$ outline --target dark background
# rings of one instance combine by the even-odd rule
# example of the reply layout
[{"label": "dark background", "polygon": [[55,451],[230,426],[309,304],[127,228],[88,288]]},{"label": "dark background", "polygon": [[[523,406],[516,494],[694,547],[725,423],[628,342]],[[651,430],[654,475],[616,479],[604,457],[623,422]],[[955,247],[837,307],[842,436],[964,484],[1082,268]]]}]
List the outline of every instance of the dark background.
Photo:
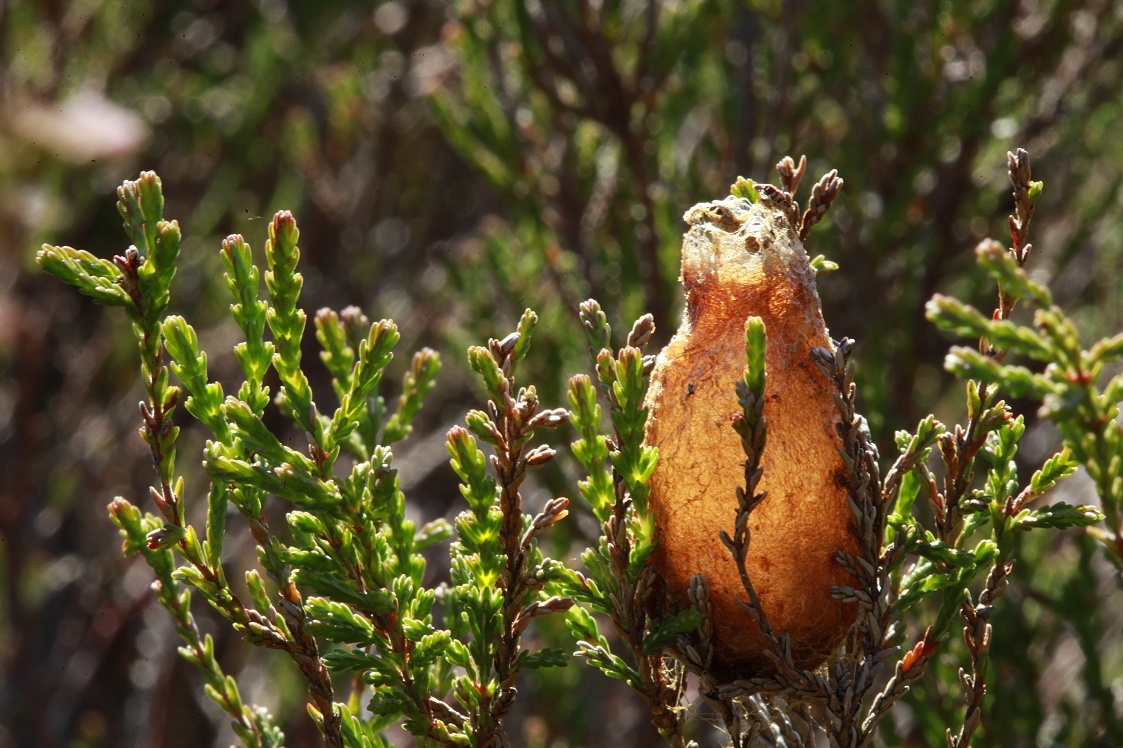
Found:
[{"label": "dark background", "polygon": [[[266,223],[275,209],[292,208],[301,226],[306,310],[358,304],[372,317],[392,316],[404,332],[393,372],[399,377],[413,349],[429,344],[445,354],[440,384],[396,458],[413,513],[452,516],[462,508],[443,450],[443,432],[481,401],[463,362],[464,347],[510,331],[526,305],[541,315],[530,371],[545,404],[561,407],[566,377],[587,368],[575,305],[588,296],[600,298],[618,331],[651,310],[666,341],[682,306],[676,284],[682,213],[696,202],[723,196],[737,175],[770,181],[779,156],[808,154],[804,192],[826,170],[837,167],[847,186],[807,246],[842,266],[818,282],[829,329],[859,341],[861,406],[885,455],[895,432],[931,412],[949,423],[961,418],[964,389],[941,370],[948,341],[923,320],[923,304],[937,290],[992,308],[996,292],[974,264],[972,248],[984,235],[1007,240],[1005,151],[1025,146],[1045,187],[1031,233],[1031,270],[1081,324],[1085,343],[1121,329],[1123,5],[1107,2],[652,0],[388,0],[375,4],[334,0],[7,0],[0,10],[0,746],[226,746],[235,739],[194,672],[175,653],[175,630],[148,590],[151,575],[139,559],[126,560],[103,507],[117,494],[144,503],[152,465],[139,435],[137,356],[127,323],[35,269],[33,253],[44,242],[77,246],[106,257],[125,249],[113,188],[142,169],[155,169],[186,237],[170,308],[195,324],[218,378],[234,382],[237,330],[229,316],[217,248],[226,233],[243,233],[261,258]],[[996,611],[990,694],[979,746],[1108,746],[1104,728],[1123,712],[1123,607],[1117,582],[1080,532],[1026,540],[1012,586]],[[522,683],[511,736],[524,746],[657,746],[637,697],[577,662]],[[197,608],[202,627],[216,636],[224,669],[237,673],[245,696],[277,713],[292,747],[318,744],[291,663],[241,644],[205,606]],[[954,647],[886,724],[886,745],[937,746],[962,712],[956,672],[963,653]],[[189,499],[202,496],[201,433],[179,412]],[[1019,401],[1031,425],[1020,454],[1027,469],[1055,451],[1060,439]],[[232,579],[253,562],[252,544],[232,518],[227,553]],[[563,466],[531,490],[530,502],[575,490],[576,470]],[[562,557],[585,546],[596,527],[578,515],[555,539]],[[331,389],[309,333],[304,358],[322,408],[331,407]],[[1051,499],[1095,502],[1082,473]],[[541,627],[536,634],[568,647],[564,631]],[[442,578],[439,551],[430,578]]]}]

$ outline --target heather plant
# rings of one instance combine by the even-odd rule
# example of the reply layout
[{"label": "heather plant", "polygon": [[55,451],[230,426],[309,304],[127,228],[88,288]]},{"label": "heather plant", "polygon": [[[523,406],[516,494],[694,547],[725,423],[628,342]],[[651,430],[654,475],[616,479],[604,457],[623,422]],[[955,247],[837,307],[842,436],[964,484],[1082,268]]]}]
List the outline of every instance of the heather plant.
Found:
[{"label": "heather plant", "polygon": [[[718,634],[709,579],[693,574],[688,605],[674,612],[658,602],[662,582],[652,559],[661,539],[651,494],[660,454],[648,441],[654,356],[644,352],[656,330],[652,315],[641,316],[617,350],[607,315],[593,299],[580,304],[579,315],[595,373],[570,379],[569,410],[543,408],[535,387],[520,380],[539,318],[527,309],[513,334],[467,351],[487,402],[447,432],[447,448],[466,506],[451,526],[441,518],[420,528],[407,515],[392,450],[408,433],[440,370],[440,358],[428,348],[415,353],[393,413],[378,393],[399,334],[392,320],[371,323],[358,308],[319,311],[313,322],[339,406],[321,414],[301,362],[305,326],[296,221],[283,210],[268,225],[264,300],[250,246],[236,234],[221,245],[233,318],[245,337],[233,351],[245,377],[234,396],[208,376],[207,358],[190,323],[166,312],[181,239],[178,223],[164,220],[161,181],[150,171],[120,187],[118,207],[132,246],[111,261],[68,247],[43,246],[40,265],[104,305],[124,307],[138,344],[146,393],[141,430],[158,477],[150,492],[156,515],[119,496],[108,507],[130,554],[141,554],[156,573],[154,588],[185,644],[179,652],[202,672],[208,694],[228,715],[245,746],[282,745],[284,738],[266,710],[245,703],[191,614],[192,593],[203,596],[247,642],[287,653],[308,686],[310,714],[329,746],[390,745],[383,730],[397,722],[423,744],[490,746],[510,744],[505,728],[524,671],[568,665],[566,650],[526,647],[523,638],[535,619],[563,611],[581,657],[607,675],[624,681],[645,700],[656,728],[673,746],[687,746],[687,677],[696,678],[701,697],[721,718],[732,745],[813,745],[816,730],[839,748],[870,745],[882,719],[921,677],[954,633],[962,631],[967,658],[958,674],[966,706],[947,729],[948,746],[968,747],[982,720],[992,615],[1017,559],[1019,533],[1044,528],[1086,527],[1118,568],[1122,565],[1123,435],[1115,419],[1123,374],[1098,389],[1105,365],[1123,356],[1123,335],[1084,349],[1072,322],[1052,304],[1048,290],[1026,275],[1029,224],[1042,184],[1032,181],[1025,151],[1008,156],[1016,209],[1010,220],[1012,249],[989,240],[978,247],[979,263],[999,284],[999,307],[990,318],[951,298],[936,296],[928,314],[942,328],[981,339],[977,349],[953,348],[947,367],[968,380],[966,423],[949,427],[930,416],[896,438],[897,456],[884,473],[864,418],[858,414],[851,339],[811,349],[811,357],[832,393],[854,552],[824,548],[855,582],[828,591],[855,611],[842,643],[822,665],[801,666],[788,633],[772,626],[768,592],[758,592],[747,560],[757,511],[770,499],[760,488],[775,406],[765,392],[770,379],[768,325],[757,315],[744,319],[744,375],[729,385],[740,411],[727,414],[743,453],[743,485],[728,485],[728,529],[715,528],[739,577],[738,603],[763,635],[762,665],[732,675],[713,666]],[[543,554],[540,537],[570,512],[567,498],[550,499],[536,515],[524,513],[521,489],[529,470],[551,463],[557,453],[535,433],[571,422],[576,432],[572,453],[588,474],[577,488],[602,531],[577,569]],[[705,214],[715,227],[740,227],[750,213],[805,240],[842,185],[833,172],[822,180],[802,214],[795,196],[805,165],[783,160],[780,188],[739,179],[730,197]],[[186,519],[187,487],[176,469],[176,408],[184,409],[211,432],[201,457],[208,480],[206,522],[198,529]],[[1066,445],[1021,482],[1014,460],[1025,423],[998,395],[1039,398]],[[229,583],[222,555],[229,506],[246,518],[262,571],[245,571],[248,600]],[[1104,508],[1035,502],[1081,464],[1094,480]],[[450,538],[448,583],[426,587],[424,550]],[[307,450],[289,447],[265,424],[271,403],[306,435]],[[285,531],[271,529],[263,508],[270,494],[288,502]],[[1037,307],[1032,327],[1010,321],[1019,300]],[[1119,723],[1105,702],[1102,721],[1109,740],[1118,738]],[[834,264],[798,253],[811,278]],[[1019,354],[1046,365],[1042,372],[1006,361]],[[265,381],[271,367],[279,383],[275,395]],[[607,404],[611,434],[603,434],[603,403]]]},{"label": "heather plant", "polygon": [[[139,344],[148,400],[141,404],[144,437],[159,475],[151,496],[160,516],[144,512],[121,496],[110,503],[110,515],[124,537],[126,554],[142,553],[157,575],[155,587],[185,643],[180,653],[203,672],[208,694],[232,717],[234,730],[247,746],[279,746],[284,739],[267,712],[243,703],[235,680],[221,671],[210,636],[201,636],[190,611],[191,589],[202,595],[248,642],[288,653],[308,684],[310,713],[330,746],[383,745],[382,728],[399,718],[417,737],[446,745],[485,745],[505,742],[502,724],[514,701],[514,680],[523,669],[564,664],[563,652],[525,650],[519,639],[533,618],[569,608],[571,601],[542,592],[559,577],[559,564],[538,552],[536,538],[566,513],[566,499],[553,500],[537,517],[523,517],[519,489],[527,470],[548,463],[555,453],[546,445],[530,446],[536,430],[554,428],[566,422],[566,411],[541,409],[533,386],[515,388],[516,365],[526,355],[537,318],[528,310],[514,334],[468,353],[489,394],[488,410],[468,413],[467,428],[494,447],[491,466],[470,431],[457,426],[448,433],[448,450],[470,509],[457,518],[450,585],[440,591],[445,629],[433,627],[433,608],[439,592],[422,586],[426,562],[420,551],[448,537],[453,529],[441,519],[420,528],[407,519],[390,446],[406,437],[440,367],[438,355],[428,349],[415,353],[396,411],[389,416],[377,388],[399,336],[393,321],[372,324],[356,309],[317,312],[315,327],[340,405],[330,416],[319,413],[300,363],[306,316],[298,306],[301,285],[297,224],[288,212],[278,213],[269,226],[267,300],[258,299],[260,273],[242,236],[231,236],[222,247],[232,314],[247,338],[234,349],[246,377],[236,396],[225,397],[220,383],[208,380],[207,357],[184,318],[165,315],[179,247],[179,226],[164,220],[160,180],[151,171],[120,188],[118,206],[133,246],[110,262],[71,248],[46,247],[39,258],[45,268],[109,305],[125,307]],[[182,390],[169,382],[172,371],[185,385],[184,408],[212,432],[202,458],[211,483],[203,532],[185,522],[185,486],[175,469],[177,427],[171,424]],[[250,600],[242,603],[226,578],[221,557],[229,504],[245,516],[273,591],[255,569],[245,573]],[[261,420],[271,398],[263,379],[271,366],[282,383],[273,402],[307,434],[307,453],[288,448]],[[291,501],[288,542],[270,528],[262,510],[268,493]],[[356,672],[349,702],[338,703],[329,670]],[[361,719],[360,694],[369,686],[371,719]],[[443,700],[452,693],[463,713]],[[322,652],[320,641],[341,645]],[[267,324],[273,341],[263,340]]]}]

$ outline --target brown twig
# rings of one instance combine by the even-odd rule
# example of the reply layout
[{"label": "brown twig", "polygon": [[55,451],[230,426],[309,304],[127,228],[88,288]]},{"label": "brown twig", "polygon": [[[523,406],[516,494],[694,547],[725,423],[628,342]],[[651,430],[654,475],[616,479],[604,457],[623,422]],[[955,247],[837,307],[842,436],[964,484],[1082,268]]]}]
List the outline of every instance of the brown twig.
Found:
[{"label": "brown twig", "polygon": [[721,718],[732,741],[733,748],[749,743],[752,739],[743,739],[742,719],[734,698],[723,698],[720,690],[721,686],[716,677],[710,670],[714,656],[713,639],[713,612],[708,581],[704,575],[699,573],[691,578],[688,594],[692,606],[698,610],[702,617],[697,630],[678,636],[675,655],[687,671],[695,675],[699,682],[699,693]]},{"label": "brown twig", "polygon": [[776,164],[776,168],[780,176],[783,188],[787,192],[794,198],[806,169],[807,163],[806,155],[802,155],[797,166],[791,156],[786,156]]},{"label": "brown twig", "polygon": [[831,170],[819,180],[813,188],[811,197],[807,208],[803,215],[799,225],[799,234],[801,241],[806,240],[813,226],[820,222],[832,205],[844,183],[842,179],[837,176],[837,170]]},{"label": "brown twig", "polygon": [[[1028,241],[1028,229],[1036,206],[1030,197],[1030,192],[1033,186],[1029,154],[1023,149],[1019,148],[1012,152],[1007,152],[1008,177],[1012,187],[1015,204],[1014,212],[1008,216],[1012,246],[1009,251],[1020,267],[1025,268],[1032,246]],[[1009,295],[1000,283],[998,290],[999,303],[992,316],[996,320],[1008,320],[1019,299]],[[984,336],[979,342],[979,351],[1001,362],[1005,359],[1006,352],[995,350]]]},{"label": "brown twig", "polygon": [[[831,672],[832,700],[828,710],[831,716],[830,734],[835,743],[844,748],[857,748],[871,741],[878,717],[872,707],[863,719],[862,710],[865,694],[872,688],[884,662],[897,652],[898,648],[890,644],[895,635],[892,627],[890,570],[899,556],[899,551],[882,550],[889,512],[896,499],[896,487],[885,490],[903,475],[900,459],[883,485],[878,468],[878,454],[864,419],[856,413],[855,365],[851,360],[854,341],[845,338],[831,350],[819,348],[813,350],[813,356],[819,369],[836,388],[835,400],[841,419],[836,426],[843,448],[840,452],[847,470],[850,508],[855,521],[853,529],[860,548],[858,556],[836,550],[835,558],[858,582],[857,587],[841,586],[832,588],[832,596],[859,605],[859,613],[849,636],[848,656],[834,665]],[[881,701],[896,700],[902,693],[888,692]],[[902,460],[910,464],[918,458],[907,454]]]},{"label": "brown twig", "polygon": [[[965,623],[963,634],[971,662],[970,675],[962,667],[958,673],[969,698],[963,722],[957,735],[953,738],[950,728],[947,733],[949,748],[969,748],[971,739],[980,722],[982,705],[986,692],[986,672],[992,635],[990,620],[995,602],[1005,591],[1014,564],[1007,553],[1000,553],[989,571],[984,589],[979,594],[978,602],[974,605],[969,594],[961,609]],[[1028,228],[1034,212],[1034,203],[1029,196],[1033,186],[1029,155],[1023,148],[1007,154],[1008,173],[1015,201],[1014,212],[1008,217],[1012,246],[1010,252],[1021,268],[1025,266],[1032,248],[1028,241]],[[993,313],[993,319],[1007,320],[1019,299],[1010,296],[999,286],[999,307]],[[980,340],[980,350],[999,361],[1005,358],[1006,352],[995,350],[984,338]],[[1007,517],[1020,511],[1022,501],[1008,501],[1002,511]],[[986,401],[987,385],[980,384],[980,400]],[[1000,539],[1003,532],[1002,526],[995,525],[996,540]]]},{"label": "brown twig", "polygon": [[1025,267],[1031,247],[1027,242],[1029,225],[1034,213],[1035,205],[1030,199],[1032,184],[1029,153],[1023,149],[1019,148],[1012,152],[1007,153],[1009,179],[1011,183],[1015,200],[1015,211],[1008,218],[1013,246],[1011,250],[1020,266]]}]

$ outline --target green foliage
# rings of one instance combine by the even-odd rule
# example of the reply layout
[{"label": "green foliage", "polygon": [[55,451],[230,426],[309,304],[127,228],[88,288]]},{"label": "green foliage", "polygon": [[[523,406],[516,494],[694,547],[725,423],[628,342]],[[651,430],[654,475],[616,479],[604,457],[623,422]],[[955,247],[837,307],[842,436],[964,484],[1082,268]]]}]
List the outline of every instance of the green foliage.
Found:
[{"label": "green foliage", "polygon": [[[224,397],[222,384],[212,381],[195,331],[181,316],[165,316],[179,239],[176,224],[163,221],[160,181],[151,172],[121,188],[119,206],[134,246],[112,265],[70,248],[45,247],[39,258],[44,268],[96,298],[124,305],[133,321],[149,396],[143,430],[161,481],[151,494],[164,519],[145,514],[121,497],[111,503],[110,514],[125,539],[125,554],[142,553],[157,575],[159,594],[186,645],[181,651],[206,677],[206,692],[232,717],[234,730],[248,747],[280,745],[284,739],[266,712],[243,704],[234,679],[221,673],[210,637],[201,637],[188,608],[193,587],[251,643],[287,652],[309,685],[309,710],[330,746],[389,745],[379,731],[398,718],[421,739],[448,745],[483,746],[499,736],[514,699],[514,682],[521,670],[566,665],[565,654],[549,649],[533,652],[520,647],[521,636],[533,619],[570,608],[571,601],[543,592],[561,579],[561,567],[538,550],[537,537],[566,515],[566,499],[555,499],[537,516],[523,515],[518,489],[528,469],[546,465],[555,453],[546,445],[528,446],[536,431],[565,424],[566,411],[541,409],[533,386],[515,389],[515,365],[526,355],[537,317],[528,309],[516,333],[469,354],[489,393],[489,414],[473,410],[467,423],[495,448],[494,478],[472,435],[459,426],[449,431],[448,448],[470,509],[456,520],[458,541],[452,545],[453,584],[441,597],[447,629],[433,627],[436,592],[423,586],[426,562],[420,551],[451,536],[452,529],[441,519],[419,529],[408,519],[389,445],[407,437],[440,368],[439,356],[428,348],[415,354],[395,413],[386,420],[378,388],[400,334],[389,319],[370,325],[358,310],[321,310],[316,317],[317,336],[340,403],[332,415],[320,415],[300,360],[306,314],[300,309],[299,232],[290,213],[278,212],[269,227],[267,301],[257,299],[259,273],[244,237],[231,235],[221,247],[233,317],[247,338],[234,349],[246,378],[237,395]],[[185,384],[187,410],[212,432],[203,459],[210,482],[204,542],[185,520],[184,481],[175,474],[176,429],[170,422],[180,391],[169,383],[169,369]],[[256,569],[245,574],[252,604],[245,607],[227,582],[222,560],[228,502],[243,513],[275,589],[271,594]],[[263,380],[270,365],[283,383],[275,401],[308,435],[308,453],[286,446],[262,421],[269,399]],[[271,532],[261,511],[268,492],[283,497],[297,508],[286,515],[293,539],[288,543]],[[329,669],[355,671],[357,688],[349,705],[336,703]],[[337,457],[344,446],[357,457],[349,475],[336,475]],[[373,719],[358,714],[358,694],[369,686]],[[462,715],[443,701],[451,695],[466,712]],[[319,641],[339,645],[321,656]],[[274,342],[262,340],[267,322]],[[164,364],[162,345],[173,360]]]},{"label": "green foliage", "polygon": [[[978,348],[954,347],[946,358],[947,369],[967,379],[968,425],[937,436],[946,472],[945,492],[940,494],[921,463],[917,465],[937,522],[937,538],[961,550],[980,530],[986,534],[973,548],[974,564],[958,564],[945,548],[934,554],[933,543],[920,543],[917,550],[931,568],[922,573],[923,561],[902,581],[905,591],[896,604],[902,607],[931,591],[943,590],[943,601],[934,631],[940,636],[953,617],[952,607],[962,608],[971,673],[960,672],[969,705],[954,745],[966,748],[980,721],[989,658],[993,602],[1005,592],[1018,548],[1015,529],[1084,527],[1102,544],[1109,559],[1120,567],[1120,494],[1114,487],[1123,484],[1115,399],[1097,389],[1105,357],[1110,357],[1115,339],[1100,341],[1091,352],[1082,348],[1074,323],[1053,303],[1050,291],[1029,277],[1025,269],[1031,246],[1026,241],[1029,220],[1043,184],[1030,181],[1029,155],[1022,150],[1008,156],[1016,210],[1009,220],[1014,247],[1007,249],[991,239],[981,243],[976,252],[979,265],[992,276],[999,288],[999,306],[990,319],[955,299],[937,295],[927,305],[928,318],[947,331],[979,337]],[[1034,472],[1027,487],[1021,487],[1014,458],[1025,429],[1023,416],[1013,417],[1005,403],[995,401],[998,390],[1042,400],[1041,413],[1055,422],[1066,446]],[[1033,509],[1027,506],[1071,473],[1082,463],[1095,482],[1102,509],[1058,503]],[[941,566],[975,567],[972,576],[988,569],[985,584],[974,605],[963,573],[941,572]],[[1009,321],[1016,304],[1023,300],[1036,307],[1032,327]],[[1009,356],[1023,356],[1046,364],[1043,374],[1005,362]],[[976,455],[989,465],[981,488],[970,491]],[[1105,712],[1104,727],[1113,742],[1123,737],[1119,722]],[[1106,384],[1107,391],[1123,387],[1117,376]],[[1095,526],[1106,519],[1106,530]]]},{"label": "green foliage", "polygon": [[[598,546],[583,551],[585,573],[571,572],[566,577],[569,592],[577,602],[566,621],[577,642],[577,654],[609,677],[624,681],[649,704],[654,725],[673,745],[681,743],[684,720],[677,705],[683,674],[681,665],[664,666],[664,654],[677,638],[699,626],[702,616],[694,607],[662,619],[650,614],[644,603],[655,580],[654,569],[646,563],[656,548],[654,517],[647,503],[648,483],[658,461],[657,449],[643,443],[643,430],[649,410],[644,405],[654,358],[642,352],[656,330],[650,313],[635,321],[624,346],[613,354],[611,327],[599,303],[591,299],[580,304],[580,316],[601,391],[607,401],[613,430],[611,439],[600,434],[602,411],[590,376],[572,376],[569,389],[570,418],[580,436],[571,449],[589,476],[579,483],[582,496],[603,526]],[[613,650],[613,645],[599,632],[594,613],[607,616],[635,667]]]},{"label": "green foliage", "polygon": [[644,655],[655,655],[660,653],[663,649],[676,642],[679,636],[690,632],[697,628],[704,618],[703,614],[696,608],[691,607],[667,618],[661,620],[648,632],[643,641],[641,650]]},{"label": "green foliage", "polygon": [[757,427],[756,414],[751,407],[764,396],[766,373],[765,357],[766,351],[766,328],[760,317],[751,317],[746,324],[746,367],[742,382],[738,383],[738,393],[748,428],[753,429]]},{"label": "green foliage", "polygon": [[93,298],[97,303],[109,306],[125,306],[133,301],[118,281],[122,276],[120,269],[111,262],[97,258],[88,252],[67,247],[57,247],[45,246],[38,258],[40,265],[47,271],[66,282],[77,287],[81,292]]},{"label": "green foliage", "polygon": [[[1064,438],[1066,451],[1046,463],[1034,476],[1025,497],[1017,497],[1015,506],[1024,505],[1082,464],[1095,483],[1107,524],[1106,531],[1097,529],[1092,532],[1117,568],[1123,563],[1121,525],[1123,506],[1123,451],[1117,404],[1123,389],[1123,374],[1103,381],[1104,365],[1117,359],[1118,337],[1103,340],[1085,350],[1072,320],[1060,309],[1053,305],[1048,291],[1030,279],[1014,257],[995,242],[987,241],[978,247],[979,264],[998,282],[1012,300],[1025,299],[1036,306],[1032,325],[1016,324],[1004,319],[990,319],[954,299],[936,295],[928,306],[928,317],[943,329],[959,334],[980,336],[1005,353],[997,358],[971,348],[953,347],[946,360],[947,370],[1016,395],[1042,400],[1041,414],[1053,421]],[[1046,507],[1038,520],[1030,513],[1019,527],[1052,526],[1060,527],[1083,523],[1096,524],[1097,511],[1086,507]],[[1040,374],[1022,365],[1006,363],[1006,354],[1025,357],[1046,364]],[[1010,491],[999,491],[992,489],[1004,501]]]},{"label": "green foliage", "polygon": [[[142,519],[140,510],[120,496],[109,505],[110,516],[125,538],[125,554],[141,553],[157,576],[156,588],[160,602],[172,616],[185,645],[179,652],[199,669],[206,681],[206,692],[232,718],[232,727],[247,746],[281,746],[284,738],[266,711],[243,704],[235,681],[223,673],[215,657],[211,636],[202,637],[190,611],[191,592],[178,582],[185,579],[219,612],[245,630],[251,619],[227,585],[219,559],[225,519],[225,486],[212,487],[212,504],[221,503],[221,509],[208,511],[207,544],[200,544],[194,528],[184,524],[184,480],[174,478],[175,441],[179,430],[169,422],[178,399],[178,389],[168,385],[168,368],[162,364],[162,314],[168,303],[170,282],[174,275],[179,236],[177,225],[162,220],[163,201],[158,177],[149,172],[119,189],[119,207],[129,235],[136,244],[115,261],[120,271],[115,280],[129,295],[131,303],[125,305],[141,350],[142,370],[149,400],[141,405],[145,423],[141,431],[151,451],[161,484],[150,493],[164,520],[147,513]],[[181,320],[170,318],[166,321],[171,347],[183,355],[182,369],[193,390],[194,408],[213,423],[213,408],[222,391],[206,386],[206,357],[198,349],[193,331]],[[93,282],[89,276],[75,275],[53,263],[56,249],[47,246],[39,256],[45,267],[57,270],[61,278],[86,290]],[[177,549],[188,564],[177,567],[172,548]],[[262,639],[268,641],[271,630]]]}]

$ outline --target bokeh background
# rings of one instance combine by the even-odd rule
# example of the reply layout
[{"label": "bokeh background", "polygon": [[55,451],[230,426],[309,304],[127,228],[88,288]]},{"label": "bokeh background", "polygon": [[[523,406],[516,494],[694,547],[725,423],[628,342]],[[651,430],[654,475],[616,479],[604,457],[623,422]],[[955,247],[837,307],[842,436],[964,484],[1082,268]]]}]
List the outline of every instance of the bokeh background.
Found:
[{"label": "bokeh background", "polygon": [[[963,412],[963,390],[940,367],[949,342],[924,321],[923,304],[937,290],[993,307],[995,290],[974,265],[972,247],[984,236],[1007,238],[1006,150],[1025,146],[1045,189],[1033,224],[1031,271],[1081,323],[1086,342],[1123,328],[1123,3],[1091,0],[381,0],[8,0],[0,3],[0,746],[227,746],[235,739],[194,672],[176,654],[176,633],[150,592],[144,562],[124,559],[104,507],[115,494],[143,503],[152,465],[140,437],[136,351],[125,321],[36,270],[32,256],[43,242],[74,245],[107,257],[125,248],[113,189],[142,169],[155,169],[186,238],[170,308],[195,324],[218,378],[234,381],[237,328],[229,317],[218,249],[227,233],[243,233],[261,256],[266,224],[275,209],[292,208],[302,229],[305,309],[359,305],[373,318],[393,317],[402,329],[396,373],[422,344],[441,350],[446,366],[413,434],[396,456],[412,511],[422,518],[454,515],[463,508],[443,451],[443,432],[480,401],[462,358],[465,345],[510,332],[524,306],[540,312],[531,374],[545,403],[562,406],[565,379],[589,366],[575,312],[580,299],[596,296],[619,331],[650,310],[665,342],[682,307],[676,283],[682,212],[698,201],[724,196],[737,174],[768,181],[779,156],[808,154],[810,181],[837,167],[847,186],[807,248],[842,265],[818,283],[831,333],[859,340],[861,405],[885,454],[895,431],[931,411],[951,423]],[[999,604],[981,746],[1123,746],[1123,597],[1117,580],[1082,533],[1071,531],[1025,541],[1011,589]],[[511,735],[517,746],[658,746],[638,698],[575,661],[522,683]],[[237,673],[245,696],[278,714],[291,746],[318,745],[291,662],[244,645],[205,607],[196,607],[201,626],[216,636],[224,669]],[[956,672],[964,653],[953,644],[883,730],[883,745],[938,746],[962,712]],[[1020,456],[1027,470],[1057,449],[1059,440],[1027,401],[1014,404],[1031,422]],[[192,497],[205,487],[194,457],[204,436],[181,411],[181,457]],[[554,539],[556,554],[573,555],[596,534],[595,523],[578,513]],[[564,464],[531,487],[530,503],[573,490],[577,472]],[[252,542],[232,517],[226,558],[233,570],[253,564]],[[330,386],[309,333],[304,357],[322,408],[332,407]],[[1051,498],[1092,503],[1096,497],[1081,474]],[[535,634],[567,647],[564,631],[543,627]],[[429,569],[434,584],[446,573],[438,550]]]}]

